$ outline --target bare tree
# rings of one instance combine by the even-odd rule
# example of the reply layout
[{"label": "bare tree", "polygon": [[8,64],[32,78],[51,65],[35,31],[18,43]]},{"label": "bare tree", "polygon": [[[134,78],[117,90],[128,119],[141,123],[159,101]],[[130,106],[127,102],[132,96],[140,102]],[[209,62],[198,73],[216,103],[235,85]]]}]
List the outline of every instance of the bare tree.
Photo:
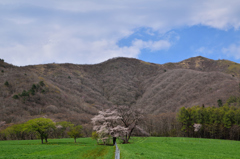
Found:
[{"label": "bare tree", "polygon": [[134,130],[137,130],[144,135],[149,135],[148,133],[138,126],[139,122],[143,119],[143,111],[142,109],[138,109],[127,106],[116,106],[115,108],[119,114],[120,118],[121,117],[120,121],[121,120],[124,127],[127,128],[128,131],[122,137],[122,139],[124,143],[128,143],[131,136]]},{"label": "bare tree", "polygon": [[6,122],[4,121],[0,121],[0,128],[6,124]]}]

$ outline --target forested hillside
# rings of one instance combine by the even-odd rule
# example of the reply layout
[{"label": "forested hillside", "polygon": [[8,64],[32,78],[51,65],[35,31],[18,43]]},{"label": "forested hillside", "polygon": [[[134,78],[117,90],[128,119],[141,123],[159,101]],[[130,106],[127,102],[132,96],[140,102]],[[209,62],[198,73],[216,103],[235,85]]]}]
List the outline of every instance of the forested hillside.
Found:
[{"label": "forested hillside", "polygon": [[91,117],[101,110],[117,105],[125,105],[142,108],[148,114],[157,114],[169,112],[177,112],[181,106],[190,107],[196,105],[214,106],[218,107],[218,99],[225,103],[230,96],[239,96],[240,86],[239,87],[240,68],[240,64],[225,60],[219,60],[215,61],[201,57],[194,57],[178,63],[168,63],[163,65],[150,63],[135,59],[127,58],[119,58],[111,59],[102,63],[93,65],[59,64],[52,64],[36,65],[21,67],[14,66],[6,63],[1,59],[0,64],[0,121],[6,121],[6,123],[13,123],[24,122],[32,118],[46,116],[56,121],[64,120],[87,126]]}]

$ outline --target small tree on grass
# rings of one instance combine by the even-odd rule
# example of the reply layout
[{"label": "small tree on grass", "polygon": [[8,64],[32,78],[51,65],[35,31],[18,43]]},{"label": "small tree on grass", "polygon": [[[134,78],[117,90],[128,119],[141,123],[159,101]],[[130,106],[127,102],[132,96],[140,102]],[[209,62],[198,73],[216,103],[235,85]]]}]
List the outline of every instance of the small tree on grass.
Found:
[{"label": "small tree on grass", "polygon": [[27,131],[33,132],[37,132],[41,139],[41,143],[43,144],[43,139],[45,139],[45,142],[49,142],[47,141],[49,133],[55,129],[56,127],[55,128],[55,124],[51,119],[45,118],[37,118],[35,119],[30,120],[24,125],[27,127],[25,127]]},{"label": "small tree on grass", "polygon": [[92,137],[91,137],[93,140],[97,140],[97,144],[98,142],[98,141],[99,136],[97,132],[95,131],[92,132]]},{"label": "small tree on grass", "polygon": [[76,144],[76,139],[80,137],[82,137],[82,126],[81,125],[75,126],[74,126],[70,128],[70,132],[69,130],[67,134],[68,134],[72,139],[73,137]]},{"label": "small tree on grass", "polygon": [[58,134],[59,134],[63,139],[65,135],[66,137],[67,130],[68,130],[75,125],[70,122],[64,121],[60,121],[62,122],[58,122],[56,123],[57,133]]},{"label": "small tree on grass", "polygon": [[26,134],[24,130],[24,124],[15,124],[13,125],[12,125],[8,127],[4,130],[5,135],[11,139],[23,139],[24,141],[25,137],[25,133]]}]

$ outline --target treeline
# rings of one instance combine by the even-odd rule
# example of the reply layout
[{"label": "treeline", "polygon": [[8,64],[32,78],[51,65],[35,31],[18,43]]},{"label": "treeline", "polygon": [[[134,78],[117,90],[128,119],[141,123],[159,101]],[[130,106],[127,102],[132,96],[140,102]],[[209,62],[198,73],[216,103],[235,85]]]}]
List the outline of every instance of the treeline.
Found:
[{"label": "treeline", "polygon": [[230,107],[225,105],[225,106],[217,108],[215,107],[206,107],[208,108],[196,106],[187,109],[183,107],[180,110],[178,115],[178,119],[182,126],[181,130],[183,131],[185,136],[190,137],[201,137],[205,138],[226,139],[230,139],[239,140],[240,130],[240,109],[236,107],[232,106]]},{"label": "treeline", "polygon": [[240,140],[240,97],[232,96],[223,104],[220,98],[217,102],[219,107],[213,107],[195,106],[188,108],[183,107],[176,113],[171,112],[159,114],[155,114],[147,115],[144,121],[146,121],[142,125],[148,132],[151,136],[158,136],[181,137],[195,137],[208,138],[223,139]]},{"label": "treeline", "polygon": [[[70,122],[65,121],[57,122],[53,122],[51,119],[47,118],[35,118],[21,124],[14,124],[0,131],[0,140],[24,140],[41,139],[42,143],[44,139],[46,143],[48,138],[63,138],[70,137],[74,138],[74,139],[76,143],[76,138],[84,136],[83,135],[82,126],[80,125],[75,125]],[[5,122],[0,122],[0,127],[4,126]]]},{"label": "treeline", "polygon": [[177,119],[177,114],[173,112],[167,112],[169,113],[154,114],[150,114],[145,117],[144,122],[140,124],[151,136],[162,137],[179,137],[183,136],[183,132],[181,130],[181,124]]},{"label": "treeline", "polygon": [[[233,106],[240,107],[240,97],[234,96],[230,96],[224,105],[225,106]],[[240,83],[239,85],[239,92],[240,90]]]},{"label": "treeline", "polygon": [[142,123],[144,127],[148,132],[151,136],[158,136],[181,137],[193,137],[206,138],[223,139],[240,140],[240,108],[235,106],[229,106],[225,103],[224,106],[216,108],[217,107],[192,106],[194,107],[188,108],[182,107],[178,113],[165,113],[154,115],[148,115],[146,118],[145,123]]}]

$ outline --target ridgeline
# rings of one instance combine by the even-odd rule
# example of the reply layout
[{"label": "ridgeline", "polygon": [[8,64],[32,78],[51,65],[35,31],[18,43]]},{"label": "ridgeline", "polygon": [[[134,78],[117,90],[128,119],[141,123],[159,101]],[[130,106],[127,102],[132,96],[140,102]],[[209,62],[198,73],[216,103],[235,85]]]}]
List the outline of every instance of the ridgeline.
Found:
[{"label": "ridgeline", "polygon": [[239,84],[240,72],[240,64],[225,60],[213,60],[202,57],[195,57],[176,63],[168,63],[163,65],[150,63],[131,58],[116,58],[94,65],[54,64],[34,65],[22,67],[17,67],[0,60],[0,121],[6,121],[6,123],[13,123],[24,122],[30,119],[38,117],[46,116],[57,121],[70,121],[77,124],[88,125],[92,116],[97,114],[99,110],[109,108],[115,105],[129,105],[141,108],[147,113],[152,114],[157,114],[167,112],[177,112],[181,106],[191,107],[195,105],[218,106],[219,98],[224,104],[230,96],[239,96],[240,88]]}]

